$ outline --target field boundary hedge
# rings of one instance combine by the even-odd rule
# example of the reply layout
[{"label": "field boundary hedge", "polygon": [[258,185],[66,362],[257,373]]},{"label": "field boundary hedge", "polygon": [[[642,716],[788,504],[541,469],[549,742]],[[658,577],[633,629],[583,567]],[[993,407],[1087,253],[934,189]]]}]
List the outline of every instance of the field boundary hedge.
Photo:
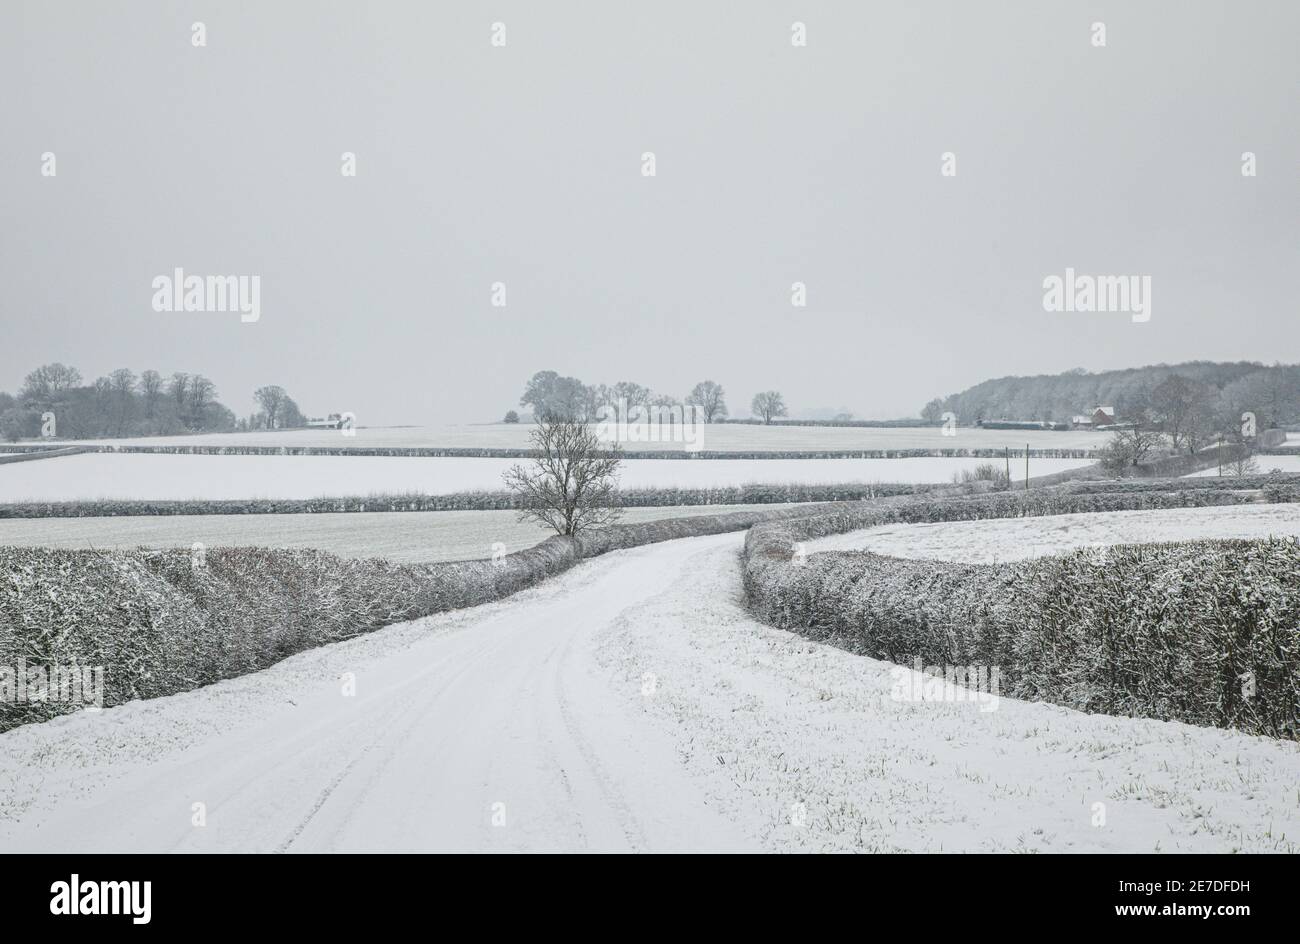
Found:
[{"label": "field boundary hedge", "polygon": [[[0,504],[0,519],[138,516],[347,513],[477,510],[518,510],[520,498],[509,491],[479,491],[432,495],[382,495],[304,499],[193,500],[106,500],[55,502],[27,502]],[[706,505],[805,503],[860,501],[897,495],[915,494],[950,486],[933,483],[853,483],[842,485],[749,485],[699,489],[666,488],[620,490],[615,499],[619,507],[688,507]]]},{"label": "field boundary hedge", "polygon": [[[1005,564],[973,565],[893,558],[862,551],[793,554],[798,542],[876,525],[1248,503],[1259,493],[1199,487],[1183,490],[1072,491],[1069,487],[969,497],[895,499],[796,520],[758,523],[747,534],[743,556],[744,593],[752,610],[769,624],[866,655],[898,663],[998,667],[1008,696],[1050,702],[1081,710],[1235,728],[1254,734],[1297,739],[1300,732],[1300,544],[1293,540],[1205,541],[1111,547]],[[1243,693],[1246,678],[1254,690],[1248,699]]]},{"label": "field boundary hedge", "polygon": [[[89,453],[236,456],[296,456],[531,459],[539,455],[537,450],[528,448],[488,447],[375,447],[158,445],[128,445],[94,444],[77,447]],[[708,450],[687,451],[679,447],[656,450],[622,449],[620,454],[623,459],[678,460],[844,459],[968,458],[1002,459],[1006,454],[1004,449],[981,448],[844,449],[836,450],[750,450],[742,451]],[[1029,450],[1029,458],[1084,459],[1095,457],[1095,449],[1049,449],[1035,448]],[[1010,457],[1024,459],[1026,449],[1010,449]],[[8,447],[7,451],[27,451],[22,447]]]},{"label": "field boundary hedge", "polygon": [[88,447],[78,446],[69,446],[67,447],[17,451],[6,450],[0,456],[0,464],[5,464],[46,459],[78,454],[91,451]]},{"label": "field boundary hedge", "polygon": [[[928,564],[860,554],[816,554],[796,569],[790,562],[792,542],[893,521],[946,520],[1247,502],[1257,493],[1199,486],[1181,491],[1076,492],[1064,488],[976,494],[981,486],[948,487],[862,502],[728,513],[621,525],[572,538],[556,537],[498,560],[403,565],[380,559],[348,560],[321,551],[246,547],[208,549],[199,567],[184,550],[93,551],[0,546],[0,665],[104,667],[106,705],[171,694],[263,669],[293,654],[406,620],[501,599],[602,553],[668,540],[750,529],[745,542],[743,583],[752,606],[769,622],[881,658],[994,656],[1033,668],[1012,677],[1013,694],[1090,709],[1214,723],[1191,716],[1173,688],[1147,685],[1152,678],[1184,679],[1167,665],[1147,666],[1136,687],[1125,681],[1130,665],[1114,667],[1100,690],[1059,640],[1036,637],[1014,614],[1042,611],[1055,596],[1026,599],[1008,591],[1045,586],[1093,586],[1069,582],[1071,573],[1104,576],[1095,563],[1069,561],[1075,572]],[[1237,728],[1295,736],[1278,713],[1294,706],[1300,653],[1294,639],[1300,611],[1291,587],[1282,587],[1285,606],[1271,610],[1247,594],[1240,575],[1300,573],[1300,553],[1292,542],[1194,542],[1172,570],[1245,608],[1269,632],[1240,633],[1241,621],[1223,623],[1235,641],[1216,662],[1218,707]],[[883,560],[893,611],[864,610],[876,621],[867,628],[837,614],[845,593],[863,583],[867,567]],[[1244,664],[1257,671],[1260,696],[1247,709],[1223,704],[1225,678]],[[0,705],[0,730],[66,713],[76,706],[32,702]],[[1153,581],[1172,569],[1166,551],[1132,550],[1138,565],[1153,553],[1158,565],[1142,571]],[[1089,702],[1085,693],[1099,689],[1107,700]],[[1071,604],[1085,609],[1090,596]]]},{"label": "field boundary hedge", "polygon": [[[742,530],[758,523],[818,513],[817,507],[738,512],[619,525],[571,538],[556,536],[496,561],[399,564],[381,559],[347,559],[316,550],[239,547],[207,549],[199,567],[185,550],[102,551],[0,546],[0,666],[103,667],[106,706],[178,693],[269,667],[290,655],[407,620],[499,600],[565,571],[582,560],[615,550],[668,540]],[[77,710],[65,703],[0,701],[0,731]]]}]

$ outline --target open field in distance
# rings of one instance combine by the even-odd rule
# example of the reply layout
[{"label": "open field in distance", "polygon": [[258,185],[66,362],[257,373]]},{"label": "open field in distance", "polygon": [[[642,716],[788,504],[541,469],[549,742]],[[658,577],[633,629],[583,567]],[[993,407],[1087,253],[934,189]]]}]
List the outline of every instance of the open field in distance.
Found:
[{"label": "open field in distance", "polygon": [[[439,512],[201,516],[119,517],[60,519],[0,519],[0,544],[78,549],[131,549],[143,546],[189,548],[195,541],[208,546],[267,546],[281,548],[313,548],[350,558],[379,557],[406,564],[490,558],[493,542],[502,542],[509,553],[533,546],[554,533],[534,523],[519,522],[515,511],[447,511]],[[636,508],[625,509],[622,522],[635,523],[670,518],[788,507],[780,504]]]},{"label": "open field in distance", "polygon": [[1130,543],[1172,542],[1202,539],[1289,537],[1300,536],[1300,504],[1262,504],[1055,515],[1035,517],[890,525],[845,533],[807,542],[807,552],[862,550],[895,557],[970,563],[990,563],[1022,560],[1094,546]]},{"label": "open field in distance", "polygon": [[[1032,449],[1093,449],[1104,444],[1107,434],[1090,430],[1062,431],[1018,431],[959,428],[954,436],[943,436],[939,427],[907,428],[811,427],[711,424],[702,428],[702,449],[723,451],[879,449],[933,449],[1022,448],[1028,443]],[[531,424],[468,424],[462,425],[377,428],[358,428],[353,436],[344,436],[341,431],[313,429],[130,438],[77,441],[87,444],[217,446],[285,446],[347,448],[440,447],[502,448],[529,448]],[[681,450],[682,443],[627,443],[627,448]]]},{"label": "open field in distance", "polygon": [[[441,494],[475,490],[502,490],[502,473],[518,460],[475,458],[339,457],[297,456],[216,456],[92,453],[0,467],[0,502],[114,499],[192,500],[196,499],[300,498],[414,493]],[[970,458],[912,458],[904,459],[771,459],[708,461],[625,460],[619,480],[624,488],[663,487],[703,488],[754,483],[945,483],[962,469],[973,469],[985,460]],[[1039,476],[1091,464],[1089,459],[1031,459],[1030,476]],[[1026,464],[1022,460],[1011,462],[1012,479],[1023,479]]]},{"label": "open field in distance", "polygon": [[[1253,457],[1259,472],[1266,473],[1273,470],[1277,470],[1286,473],[1293,473],[1300,472],[1300,455],[1267,455],[1261,454]],[[1186,477],[1200,477],[1215,476],[1219,475],[1219,468],[1215,466]]]}]

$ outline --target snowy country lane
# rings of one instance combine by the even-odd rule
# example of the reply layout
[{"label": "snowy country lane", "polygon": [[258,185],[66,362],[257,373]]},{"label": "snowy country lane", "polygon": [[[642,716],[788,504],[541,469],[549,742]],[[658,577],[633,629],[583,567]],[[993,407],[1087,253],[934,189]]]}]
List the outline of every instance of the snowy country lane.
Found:
[{"label": "snowy country lane", "polygon": [[[622,610],[662,591],[699,547],[684,540],[599,558],[507,601],[401,625],[297,656],[262,672],[185,694],[72,717],[0,736],[0,848],[12,850],[153,851],[650,851],[747,848],[741,833],[711,809],[676,761],[669,741],[636,715],[595,672],[590,643]],[[62,793],[11,820],[12,807],[54,787]],[[206,827],[191,825],[195,802],[206,804]],[[130,766],[127,776],[99,785],[119,765]],[[355,673],[355,696],[341,694],[348,672]],[[98,762],[89,778],[79,764]]]},{"label": "snowy country lane", "polygon": [[[897,682],[912,673],[755,623],[740,606],[739,534],[673,541],[605,555],[506,601],[404,624],[294,657],[266,671],[181,695],[65,718],[0,734],[0,850],[187,851],[672,851],[1296,851],[1300,828],[1300,754],[1293,744],[1179,724],[1096,716],[1002,698],[994,711],[976,702],[900,700]],[[341,695],[345,673],[356,673],[356,696]],[[194,803],[205,803],[206,826],[193,826]]]}]

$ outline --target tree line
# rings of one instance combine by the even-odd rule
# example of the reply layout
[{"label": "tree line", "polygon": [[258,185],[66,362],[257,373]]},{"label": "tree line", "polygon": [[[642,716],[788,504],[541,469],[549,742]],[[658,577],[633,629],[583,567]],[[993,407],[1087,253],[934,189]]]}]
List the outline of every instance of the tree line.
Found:
[{"label": "tree line", "polygon": [[120,368],[87,384],[77,368],[53,362],[29,372],[17,394],[0,392],[0,437],[10,441],[47,436],[69,439],[152,436],[205,432],[227,432],[264,428],[287,428],[306,425],[306,419],[288,394],[280,387],[259,387],[253,398],[262,409],[242,418],[220,402],[215,384],[203,374],[177,371],[165,377],[152,368],[137,374],[129,368]]},{"label": "tree line", "polygon": [[[528,408],[538,420],[566,420],[582,422],[594,422],[600,419],[603,408],[623,403],[635,415],[653,408],[697,407],[699,416],[707,423],[719,422],[729,416],[724,387],[712,380],[699,381],[682,400],[670,394],[658,393],[641,384],[623,381],[608,385],[602,383],[589,385],[574,377],[565,377],[552,370],[539,371],[528,381],[518,404]],[[789,415],[782,394],[776,391],[765,391],[755,395],[751,403],[751,412],[766,422]],[[517,422],[520,416],[512,410],[506,414],[505,422]]]},{"label": "tree line", "polygon": [[1258,431],[1300,424],[1300,365],[1265,365],[1254,362],[1223,363],[1200,361],[1174,365],[1158,365],[1094,373],[1079,368],[1062,374],[1003,378],[982,382],[964,391],[928,402],[921,414],[927,422],[941,422],[944,412],[952,412],[962,426],[1000,419],[1069,422],[1073,416],[1090,412],[1095,406],[1112,406],[1118,421],[1162,432],[1174,450],[1194,452],[1222,438],[1232,441],[1242,436],[1243,416],[1251,415]]}]

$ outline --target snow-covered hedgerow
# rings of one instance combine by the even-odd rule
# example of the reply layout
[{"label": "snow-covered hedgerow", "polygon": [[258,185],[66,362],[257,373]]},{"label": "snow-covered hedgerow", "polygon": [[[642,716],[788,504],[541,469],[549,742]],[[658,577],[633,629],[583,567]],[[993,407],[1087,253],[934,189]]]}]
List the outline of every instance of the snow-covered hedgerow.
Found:
[{"label": "snow-covered hedgerow", "polygon": [[[88,451],[129,454],[299,456],[366,456],[440,458],[531,458],[538,454],[535,448],[487,447],[396,447],[201,445],[120,445],[104,444],[87,446]],[[859,459],[945,458],[1025,458],[1025,448],[903,448],[881,449],[745,450],[687,450],[679,448],[638,449],[624,447],[619,452],[624,459],[738,460],[743,459],[819,459],[836,458]],[[1097,450],[1074,448],[1029,448],[1029,458],[1085,459],[1094,457]]]},{"label": "snow-covered hedgerow", "polygon": [[[671,519],[612,527],[571,538],[553,537],[532,548],[489,561],[404,565],[378,559],[346,559],[312,549],[210,548],[197,557],[183,550],[100,551],[0,546],[0,672],[59,667],[103,668],[104,705],[176,693],[262,669],[294,653],[406,620],[499,599],[571,567],[579,560],[612,550],[677,538],[739,530],[760,522],[817,513],[818,508],[788,508]],[[83,705],[54,700],[13,699],[0,697],[0,731],[72,711]]]},{"label": "snow-covered hedgerow", "polygon": [[1223,491],[1246,490],[1262,490],[1275,487],[1300,487],[1300,475],[1292,473],[1271,472],[1238,476],[1178,477],[1082,481],[1069,482],[1068,490],[1074,494],[1095,493],[1149,492],[1179,490],[1206,490]]},{"label": "snow-covered hedgerow", "polygon": [[745,586],[750,605],[770,623],[874,657],[906,664],[991,666],[1001,672],[1002,694],[1094,712],[1152,717],[1295,739],[1300,730],[1300,545],[1291,540],[1209,541],[1087,549],[1060,556],[991,566],[889,558],[867,552],[828,552],[799,558],[798,541],[879,524],[1241,502],[1233,493],[1206,491],[1072,495],[1055,491],[937,500],[887,500],[871,508],[753,527],[745,544]]},{"label": "snow-covered hedgerow", "polygon": [[[53,502],[21,502],[0,504],[0,518],[51,518],[136,516],[383,512],[470,510],[511,510],[519,507],[519,495],[505,491],[476,491],[441,494],[378,495],[305,499],[145,500],[117,499]],[[621,507],[662,507],[731,504],[759,504],[858,501],[874,498],[923,492],[937,486],[921,483],[888,483],[792,484],[752,484],[706,488],[671,487],[622,489],[614,496]]]},{"label": "snow-covered hedgerow", "polygon": [[82,446],[68,446],[59,448],[48,448],[25,450],[6,450],[0,454],[0,464],[8,464],[54,458],[84,453],[93,450]]}]

